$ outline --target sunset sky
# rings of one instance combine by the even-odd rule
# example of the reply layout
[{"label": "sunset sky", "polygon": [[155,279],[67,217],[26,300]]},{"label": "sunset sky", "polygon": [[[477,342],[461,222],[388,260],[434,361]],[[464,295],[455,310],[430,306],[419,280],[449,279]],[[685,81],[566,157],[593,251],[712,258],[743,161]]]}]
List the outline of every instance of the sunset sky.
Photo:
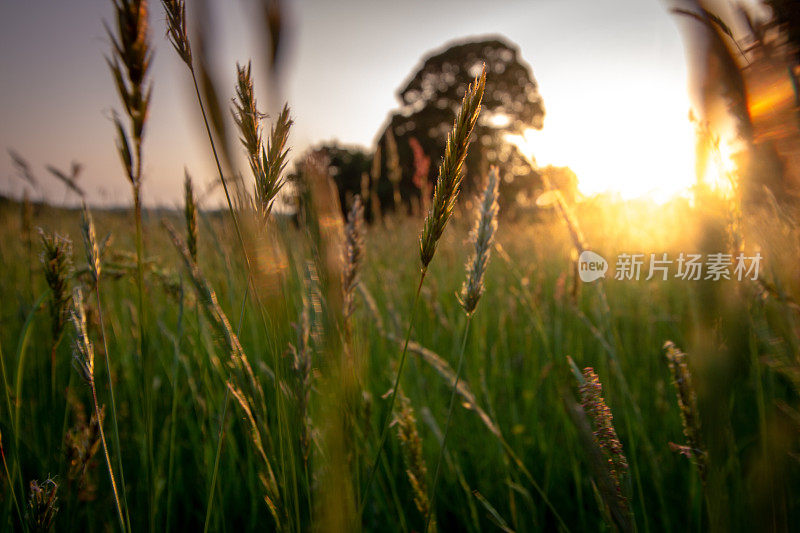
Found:
[{"label": "sunset sky", "polygon": [[[520,46],[523,59],[531,66],[547,111],[543,130],[526,139],[538,163],[570,166],[578,176],[581,190],[587,194],[610,189],[637,195],[692,182],[692,143],[685,55],[676,20],[664,3],[654,0],[534,0],[499,2],[406,0],[402,2],[289,0],[291,29],[282,98],[289,101],[296,124],[290,138],[293,154],[300,154],[310,145],[331,140],[371,147],[389,112],[397,105],[395,93],[426,53],[452,40],[475,35],[500,34]],[[45,175],[45,164],[67,169],[73,159],[85,164],[81,182],[93,204],[127,204],[131,194],[115,153],[111,109],[120,107],[103,57],[110,47],[101,22],[110,16],[109,0],[36,1],[4,0],[0,10],[0,192],[20,195],[24,184],[15,175],[7,149],[12,148],[31,161],[43,184],[46,199],[53,202],[71,201],[63,186]],[[144,199],[148,205],[176,205],[180,200],[184,165],[203,185],[214,180],[212,163],[188,76],[164,36],[163,13],[158,2],[151,5],[151,40],[156,50],[152,75],[155,84],[150,123],[146,134]],[[252,1],[223,0],[217,6],[225,31],[225,44],[219,55],[232,97],[235,62],[253,58],[258,81],[264,89],[263,54],[252,30]],[[272,99],[262,96],[263,107]]]}]

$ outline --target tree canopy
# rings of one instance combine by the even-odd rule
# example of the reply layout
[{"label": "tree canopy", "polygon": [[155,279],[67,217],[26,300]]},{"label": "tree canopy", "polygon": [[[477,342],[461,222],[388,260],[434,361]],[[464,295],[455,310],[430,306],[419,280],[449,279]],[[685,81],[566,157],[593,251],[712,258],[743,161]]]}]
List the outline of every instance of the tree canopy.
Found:
[{"label": "tree canopy", "polygon": [[473,191],[491,164],[499,165],[503,181],[501,188],[501,202],[513,202],[514,182],[538,181],[537,177],[504,135],[511,133],[521,133],[528,128],[541,128],[545,111],[531,67],[522,60],[518,47],[500,36],[451,43],[425,57],[398,92],[400,106],[391,113],[377,143],[380,160],[373,177],[382,206],[389,209],[394,205],[395,190],[399,190],[402,206],[407,210],[419,198],[427,195],[435,181],[447,134],[451,128],[466,89],[486,63],[487,77],[481,115],[472,137],[472,146],[465,164],[464,192]]}]

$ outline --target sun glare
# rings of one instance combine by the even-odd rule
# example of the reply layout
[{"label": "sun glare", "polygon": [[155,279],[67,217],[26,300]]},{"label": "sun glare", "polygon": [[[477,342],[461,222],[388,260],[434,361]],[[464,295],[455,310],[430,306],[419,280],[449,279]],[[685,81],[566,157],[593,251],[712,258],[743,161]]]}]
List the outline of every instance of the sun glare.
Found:
[{"label": "sun glare", "polygon": [[676,196],[686,196],[695,181],[695,129],[689,118],[689,98],[675,98],[675,94],[651,94],[626,94],[617,101],[618,105],[611,116],[590,117],[568,105],[550,105],[543,130],[528,129],[521,135],[508,135],[507,139],[514,144],[540,168],[550,165],[570,167],[577,174],[579,191],[584,195],[609,194],[625,199],[646,198],[662,203]]}]

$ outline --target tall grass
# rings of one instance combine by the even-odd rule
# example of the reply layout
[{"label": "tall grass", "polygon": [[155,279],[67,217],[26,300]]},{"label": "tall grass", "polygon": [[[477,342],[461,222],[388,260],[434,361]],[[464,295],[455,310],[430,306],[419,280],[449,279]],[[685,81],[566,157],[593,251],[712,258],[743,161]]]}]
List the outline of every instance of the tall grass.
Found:
[{"label": "tall grass", "polygon": [[[111,235],[99,240],[91,213],[36,205],[36,211],[0,202],[0,258],[8,268],[0,279],[0,357],[4,398],[0,430],[2,528],[42,531],[276,530],[281,531],[562,530],[677,531],[791,526],[798,517],[798,364],[796,263],[800,233],[793,216],[770,205],[731,216],[727,200],[704,196],[702,204],[571,206],[562,198],[538,220],[499,220],[500,171],[488,168],[484,189],[468,210],[459,198],[464,162],[482,103],[487,71],[466,88],[439,166],[437,182],[424,219],[381,211],[374,199],[379,171],[361,181],[377,223],[367,226],[361,196],[341,207],[325,160],[306,160],[294,188],[301,202],[295,226],[275,211],[284,187],[293,120],[286,105],[265,129],[250,65],[238,66],[232,112],[252,185],[234,185],[235,168],[223,169],[198,83],[183,0],[163,0],[169,39],[191,76],[228,209],[204,210],[186,174],[183,211],[167,212],[157,225],[141,205],[143,145],[150,95],[147,3],[142,0],[115,0],[110,65],[126,118],[115,117],[118,151],[132,189],[134,230],[127,226],[128,215],[96,209],[94,216]],[[723,246],[757,250],[773,261],[760,281],[751,283],[605,282],[579,290],[574,254],[590,247],[605,257],[634,250],[672,253]],[[31,259],[30,229],[42,226],[42,265]],[[71,259],[70,234],[83,236],[86,263]],[[679,220],[690,236],[665,231],[664,220]],[[386,139],[386,164],[396,167],[396,148]]]}]

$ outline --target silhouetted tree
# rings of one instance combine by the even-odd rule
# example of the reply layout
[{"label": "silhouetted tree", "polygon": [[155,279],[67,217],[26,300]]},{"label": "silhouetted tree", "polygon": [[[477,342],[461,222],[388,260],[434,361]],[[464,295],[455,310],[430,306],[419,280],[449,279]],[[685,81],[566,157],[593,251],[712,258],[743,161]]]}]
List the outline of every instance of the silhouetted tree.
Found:
[{"label": "silhouetted tree", "polygon": [[[366,149],[355,146],[346,146],[340,145],[334,141],[310,149],[295,161],[303,161],[310,156],[321,156],[328,167],[328,172],[336,185],[339,193],[339,200],[343,213],[346,213],[353,194],[362,194],[362,187],[368,187],[370,167],[372,163],[372,154],[368,153]],[[295,171],[289,174],[289,180],[296,183],[302,170],[302,165],[298,165]],[[366,207],[365,212],[370,215],[369,194],[364,194],[363,203]]]},{"label": "silhouetted tree", "polygon": [[515,193],[513,185],[517,178],[535,180],[536,176],[517,151],[504,137],[509,133],[521,133],[528,128],[541,128],[544,115],[544,106],[530,67],[521,59],[518,47],[500,37],[457,42],[427,56],[398,93],[401,106],[389,116],[388,122],[378,139],[376,157],[380,157],[374,188],[384,210],[392,210],[397,182],[404,210],[413,208],[430,194],[430,185],[435,181],[447,133],[451,128],[466,88],[486,63],[487,70],[486,86],[480,119],[473,134],[471,147],[465,165],[464,190],[468,193],[474,189],[490,164],[498,164],[503,180],[500,188],[501,204],[512,204]]}]

